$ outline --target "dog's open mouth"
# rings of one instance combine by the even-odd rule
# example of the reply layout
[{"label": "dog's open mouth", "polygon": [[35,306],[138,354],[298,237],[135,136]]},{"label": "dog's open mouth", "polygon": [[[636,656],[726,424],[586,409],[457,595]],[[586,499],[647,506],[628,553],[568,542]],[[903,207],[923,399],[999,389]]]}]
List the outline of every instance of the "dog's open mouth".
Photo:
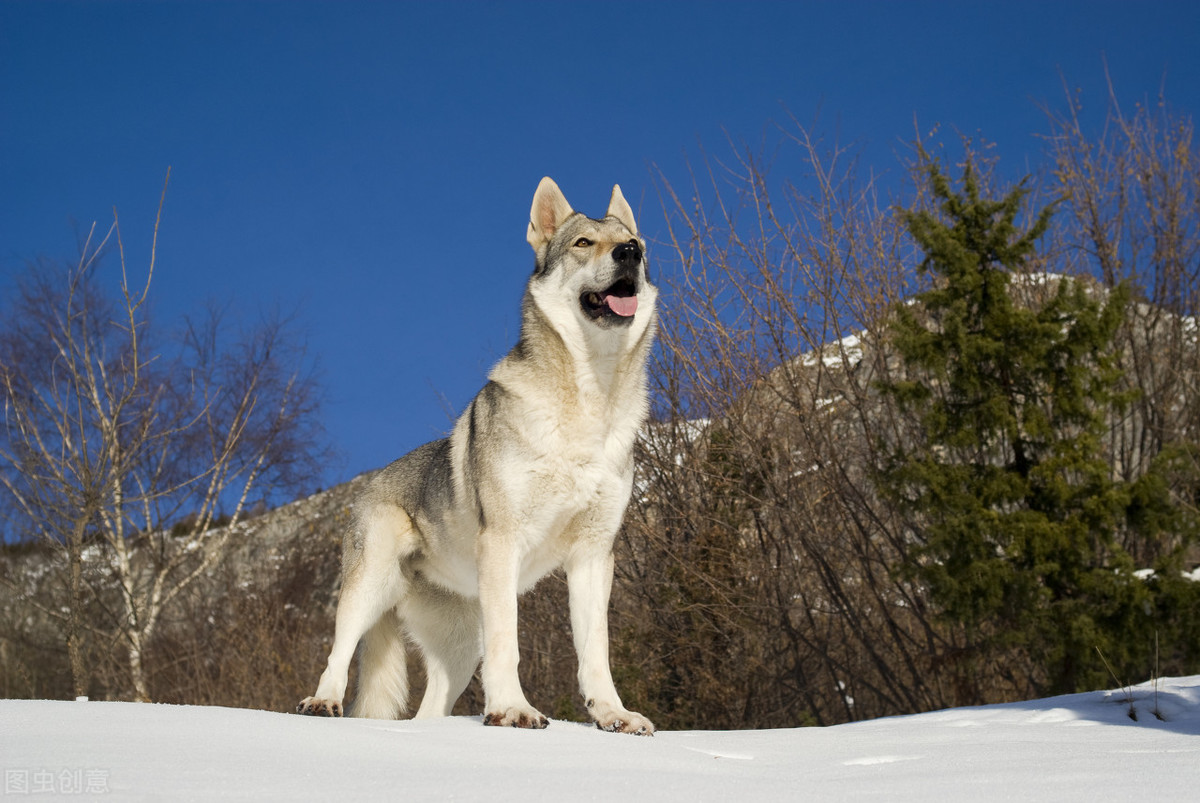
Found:
[{"label": "dog's open mouth", "polygon": [[621,279],[603,291],[590,291],[581,295],[581,305],[585,313],[594,320],[609,319],[631,320],[637,311],[638,301],[636,288],[633,282],[627,279]]}]

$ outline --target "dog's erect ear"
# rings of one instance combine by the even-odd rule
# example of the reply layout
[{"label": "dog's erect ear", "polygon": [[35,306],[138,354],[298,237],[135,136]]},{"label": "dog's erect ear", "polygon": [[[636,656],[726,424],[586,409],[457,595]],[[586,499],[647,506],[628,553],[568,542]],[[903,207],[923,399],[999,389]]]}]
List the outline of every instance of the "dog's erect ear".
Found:
[{"label": "dog's erect ear", "polygon": [[607,214],[607,216],[615,217],[629,229],[631,233],[637,235],[637,228],[633,213],[631,208],[623,196],[619,185],[614,185]]},{"label": "dog's erect ear", "polygon": [[534,250],[538,251],[542,245],[551,239],[558,228],[573,212],[573,211],[557,184],[550,177],[544,177],[539,183],[533,199],[527,236],[527,240]]}]

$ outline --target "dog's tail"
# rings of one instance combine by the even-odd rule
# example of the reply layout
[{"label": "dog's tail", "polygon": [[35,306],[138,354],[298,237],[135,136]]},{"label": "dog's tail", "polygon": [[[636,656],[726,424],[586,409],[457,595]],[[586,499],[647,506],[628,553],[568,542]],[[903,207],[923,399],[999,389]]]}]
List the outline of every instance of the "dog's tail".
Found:
[{"label": "dog's tail", "polygon": [[395,608],[386,612],[364,636],[360,648],[357,692],[351,711],[351,716],[381,719],[395,719],[407,713],[409,689],[406,655],[406,646],[402,623]]}]

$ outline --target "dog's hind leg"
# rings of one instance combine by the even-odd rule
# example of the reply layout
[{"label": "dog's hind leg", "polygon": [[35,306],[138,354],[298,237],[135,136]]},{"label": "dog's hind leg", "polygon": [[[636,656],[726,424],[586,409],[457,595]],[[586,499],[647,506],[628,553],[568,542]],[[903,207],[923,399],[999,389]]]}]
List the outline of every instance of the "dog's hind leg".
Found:
[{"label": "dog's hind leg", "polygon": [[479,664],[482,653],[479,604],[477,599],[467,599],[448,591],[417,581],[407,598],[404,610],[408,631],[420,648],[426,669],[427,683],[422,701],[415,718],[448,717],[458,697],[465,689]]},{"label": "dog's hind leg", "polygon": [[[342,716],[349,665],[359,641],[385,614],[399,603],[405,594],[407,583],[401,571],[401,563],[415,548],[416,539],[411,522],[403,511],[393,506],[380,506],[368,512],[345,537],[349,540],[343,549],[343,583],[336,616],[334,645],[315,694],[301,701],[297,708],[298,713],[323,716]],[[384,648],[385,631],[380,629],[374,648]],[[383,626],[391,627],[388,616]],[[401,632],[394,627],[398,639]]]},{"label": "dog's hind leg", "polygon": [[394,608],[382,615],[363,637],[358,654],[358,681],[356,695],[350,711],[351,716],[378,719],[395,719],[406,713],[409,690],[405,642],[400,618]]}]

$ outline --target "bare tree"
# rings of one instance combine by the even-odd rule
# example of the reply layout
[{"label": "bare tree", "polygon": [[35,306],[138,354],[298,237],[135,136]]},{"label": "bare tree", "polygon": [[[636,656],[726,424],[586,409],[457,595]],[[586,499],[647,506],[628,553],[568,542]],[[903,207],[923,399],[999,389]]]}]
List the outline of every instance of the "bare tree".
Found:
[{"label": "bare tree", "polygon": [[[637,500],[631,507],[614,593],[616,652],[635,657],[653,654],[624,685],[644,711],[672,727],[755,727],[834,722],[948,706],[1016,699],[1037,693],[1044,672],[1021,645],[983,659],[970,650],[970,635],[943,616],[913,572],[922,526],[890,502],[876,482],[891,445],[925,438],[919,418],[879,391],[888,381],[929,379],[909,374],[892,344],[894,311],[922,289],[915,249],[892,209],[929,204],[922,183],[903,186],[904,201],[888,203],[843,150],[819,143],[798,125],[781,131],[777,163],[798,155],[793,182],[778,180],[757,153],[736,146],[728,163],[705,158],[685,190],[659,177],[671,236],[657,251],[668,281],[658,356],[656,420],[644,440]],[[1179,552],[1196,542],[1195,510],[1198,407],[1196,313],[1195,156],[1188,123],[1139,117],[1112,120],[1108,132],[1123,132],[1098,162],[1094,143],[1066,117],[1051,142],[1059,173],[1044,177],[1041,193],[1066,197],[1045,244],[1012,283],[1019,304],[1045,304],[1048,273],[1092,274],[1115,283],[1127,277],[1148,290],[1125,324],[1118,358],[1134,405],[1113,404],[1109,455],[1115,474],[1146,494],[1146,516],[1160,516],[1164,476],[1180,516],[1169,515],[1122,530],[1140,567],[1163,569],[1148,582],[1175,583],[1181,595],[1195,597],[1195,584],[1179,580]],[[1179,645],[1167,663],[1180,672],[1195,655],[1194,641],[1168,611],[1162,625]],[[964,143],[988,191],[1003,192],[986,147]],[[1142,175],[1136,204],[1118,183]],[[1170,470],[1148,472],[1167,459]]]},{"label": "bare tree", "polygon": [[[1122,334],[1127,368],[1124,381],[1134,397],[1129,415],[1112,433],[1112,451],[1122,478],[1139,475],[1163,451],[1178,451],[1200,473],[1200,455],[1186,444],[1196,442],[1200,427],[1200,357],[1196,321],[1200,306],[1200,175],[1192,119],[1173,112],[1162,94],[1152,102],[1139,102],[1129,114],[1118,101],[1110,83],[1105,120],[1100,136],[1092,136],[1082,119],[1082,95],[1067,91],[1062,110],[1046,110],[1051,128],[1047,141],[1055,190],[1065,198],[1057,234],[1060,248],[1082,271],[1097,276],[1108,287],[1128,278],[1142,293]],[[1195,509],[1195,494],[1182,493],[1178,501]]]},{"label": "bare tree", "polygon": [[774,182],[757,154],[735,147],[730,164],[706,160],[685,193],[661,180],[671,239],[666,245],[672,307],[664,317],[656,371],[660,408],[645,441],[643,489],[632,513],[616,604],[630,640],[659,644],[666,657],[661,669],[649,668],[641,688],[674,726],[732,727],[826,723],[925,708],[951,701],[954,693],[929,669],[930,653],[949,648],[922,606],[920,592],[892,570],[907,548],[902,526],[870,488],[878,428],[901,426],[875,389],[875,382],[893,368],[885,342],[889,311],[912,291],[906,239],[872,180],[861,181],[848,151],[823,145],[797,124],[781,131],[781,149],[799,157],[795,182]]},{"label": "bare tree", "polygon": [[[62,554],[68,599],[44,612],[62,624],[76,694],[86,693],[89,673],[82,642],[88,633],[123,647],[132,694],[138,699],[151,699],[145,659],[166,609],[219,561],[232,531],[254,496],[293,490],[313,479],[318,462],[317,386],[283,321],[269,321],[234,339],[216,313],[189,327],[178,337],[160,342],[148,307],[162,207],[160,203],[145,281],[130,277],[117,218],[97,245],[90,234],[78,263],[66,272],[38,264],[22,279],[0,334],[0,378],[6,419],[0,437],[0,487],[7,491],[10,521]],[[98,277],[99,255],[115,238],[121,275],[115,300],[104,295]],[[101,611],[100,618],[84,615],[89,605]]]}]

